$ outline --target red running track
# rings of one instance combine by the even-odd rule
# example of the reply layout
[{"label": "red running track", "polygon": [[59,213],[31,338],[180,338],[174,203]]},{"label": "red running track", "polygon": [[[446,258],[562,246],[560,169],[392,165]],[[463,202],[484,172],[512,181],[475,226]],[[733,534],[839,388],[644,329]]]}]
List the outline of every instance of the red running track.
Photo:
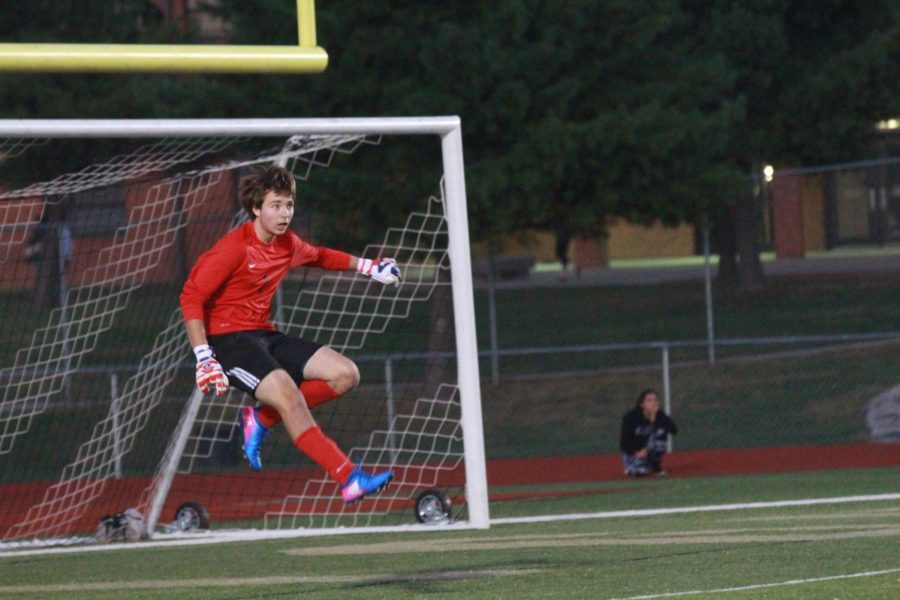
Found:
[{"label": "red running track", "polygon": [[[671,477],[693,477],[900,466],[900,444],[858,444],[846,445],[678,451],[665,458],[664,465]],[[213,520],[220,523],[231,520],[259,518],[261,507],[275,510],[286,495],[300,493],[307,480],[318,475],[315,470],[298,468],[266,471],[261,474],[251,472],[223,475],[183,475],[176,477],[175,486],[180,490],[188,490],[207,507]],[[576,483],[625,480],[619,455],[582,455],[578,456],[488,460],[487,467],[488,487]],[[72,523],[71,531],[92,531],[104,514],[128,508],[115,505],[123,498],[138,498],[151,482],[145,476],[106,481],[103,493],[83,515],[79,515]],[[0,537],[4,536],[9,528],[24,519],[29,508],[42,501],[46,490],[56,482],[27,482],[0,485]],[[491,493],[491,501],[530,497],[567,495],[558,491],[546,493],[503,493]],[[239,500],[228,492],[235,487],[252,488],[257,495],[254,501]],[[433,487],[448,487],[462,480],[462,473],[446,473]],[[164,518],[173,513],[183,498],[170,498],[164,509]],[[427,480],[412,472],[398,474],[398,480],[406,481]]]}]

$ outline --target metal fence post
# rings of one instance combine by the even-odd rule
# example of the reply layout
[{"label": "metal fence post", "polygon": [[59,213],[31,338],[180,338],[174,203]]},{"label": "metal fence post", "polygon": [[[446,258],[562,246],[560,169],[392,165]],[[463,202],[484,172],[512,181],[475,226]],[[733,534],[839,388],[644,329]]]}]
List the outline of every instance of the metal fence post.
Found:
[{"label": "metal fence post", "polygon": [[[662,352],[662,365],[663,387],[664,409],[666,413],[670,416],[672,415],[671,400],[670,371],[669,348],[667,344],[663,344],[661,348]],[[667,437],[667,447],[668,453],[672,451],[674,446],[672,436],[670,433]]]},{"label": "metal fence post", "polygon": [[113,371],[110,376],[111,408],[113,443],[114,467],[114,474],[116,479],[122,479],[122,466],[121,435],[119,425],[119,416],[120,402],[118,390],[118,379],[117,372]]},{"label": "metal fence post", "polygon": [[494,266],[493,254],[489,252],[488,261],[488,298],[489,320],[490,346],[491,374],[491,379],[494,386],[499,385],[499,360],[498,333],[496,311],[495,289]]},{"label": "metal fence post", "polygon": [[715,346],[714,323],[713,296],[712,298],[710,243],[709,220],[708,214],[704,214],[703,231],[704,267],[705,302],[706,308],[708,359],[711,366],[715,364]]},{"label": "metal fence post", "polygon": [[389,357],[385,359],[384,367],[386,396],[386,405],[388,425],[388,442],[391,455],[392,463],[396,465],[398,457],[398,448],[395,435],[394,424],[395,409],[394,404],[392,358]]}]

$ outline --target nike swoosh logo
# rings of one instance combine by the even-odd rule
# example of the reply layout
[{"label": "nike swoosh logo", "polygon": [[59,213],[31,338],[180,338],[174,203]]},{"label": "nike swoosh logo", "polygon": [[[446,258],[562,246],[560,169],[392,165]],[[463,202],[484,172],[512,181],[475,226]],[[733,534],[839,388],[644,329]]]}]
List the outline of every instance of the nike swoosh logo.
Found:
[{"label": "nike swoosh logo", "polygon": [[256,263],[250,263],[248,266],[249,269],[252,270],[257,266]]}]

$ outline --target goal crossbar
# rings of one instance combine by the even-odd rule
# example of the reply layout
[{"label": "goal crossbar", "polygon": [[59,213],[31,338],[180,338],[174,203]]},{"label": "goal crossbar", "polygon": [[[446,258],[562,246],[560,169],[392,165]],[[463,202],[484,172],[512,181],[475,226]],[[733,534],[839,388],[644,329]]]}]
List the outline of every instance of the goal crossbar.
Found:
[{"label": "goal crossbar", "polygon": [[431,117],[281,118],[213,119],[101,119],[92,120],[72,119],[0,119],[0,138],[168,138],[206,136],[264,137],[273,136],[288,136],[300,133],[311,135],[410,135],[435,134],[444,137],[460,133],[461,122],[458,116],[435,116]]}]

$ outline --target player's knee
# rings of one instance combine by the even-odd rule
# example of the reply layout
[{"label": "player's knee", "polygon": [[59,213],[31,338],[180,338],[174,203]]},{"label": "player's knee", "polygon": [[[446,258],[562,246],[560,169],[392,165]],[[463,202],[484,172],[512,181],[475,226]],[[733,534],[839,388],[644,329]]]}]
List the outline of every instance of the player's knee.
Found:
[{"label": "player's knee", "polygon": [[353,362],[348,360],[341,366],[336,375],[334,382],[334,390],[338,395],[342,395],[356,388],[360,381],[360,374],[357,365]]}]

